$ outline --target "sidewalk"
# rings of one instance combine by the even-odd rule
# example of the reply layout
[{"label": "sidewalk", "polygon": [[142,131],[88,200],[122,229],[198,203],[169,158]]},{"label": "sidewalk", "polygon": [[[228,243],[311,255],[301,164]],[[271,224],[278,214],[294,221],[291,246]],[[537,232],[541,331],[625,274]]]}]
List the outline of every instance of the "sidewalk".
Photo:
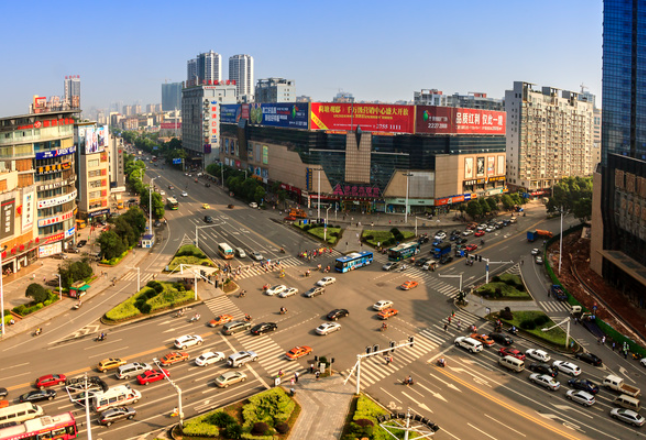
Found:
[{"label": "sidewalk", "polygon": [[317,381],[312,374],[299,376],[298,384],[294,387],[296,391],[295,398],[301,406],[301,412],[290,434],[290,438],[299,439],[340,439],[353,396],[353,387],[349,384],[343,385],[344,377],[337,373],[333,376],[322,378]]}]

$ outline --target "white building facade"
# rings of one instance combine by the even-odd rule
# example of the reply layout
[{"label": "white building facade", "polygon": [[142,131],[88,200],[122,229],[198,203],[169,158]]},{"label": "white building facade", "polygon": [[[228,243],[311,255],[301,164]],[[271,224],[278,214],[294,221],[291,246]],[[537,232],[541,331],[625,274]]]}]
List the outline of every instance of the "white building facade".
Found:
[{"label": "white building facade", "polygon": [[282,78],[259,79],[255,88],[255,102],[260,103],[294,102],[296,102],[296,98],[295,81]]},{"label": "white building facade", "polygon": [[236,82],[238,99],[244,102],[253,102],[254,98],[254,60],[252,56],[248,55],[235,55],[229,58],[229,80],[232,80]]}]

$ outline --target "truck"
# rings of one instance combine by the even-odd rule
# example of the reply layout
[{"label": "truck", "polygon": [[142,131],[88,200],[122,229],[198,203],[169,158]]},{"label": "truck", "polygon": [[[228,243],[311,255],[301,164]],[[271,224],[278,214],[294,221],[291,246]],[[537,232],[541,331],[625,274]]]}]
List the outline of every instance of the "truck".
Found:
[{"label": "truck", "polygon": [[306,212],[302,209],[292,208],[289,213],[289,216],[297,218],[304,218],[304,219],[308,217]]},{"label": "truck", "polygon": [[549,231],[543,230],[537,230],[533,231],[528,231],[527,234],[527,240],[530,242],[534,242],[538,237],[551,238],[552,238],[553,234]]},{"label": "truck", "polygon": [[558,285],[552,285],[551,288],[551,293],[553,297],[560,301],[566,301],[568,297],[567,296],[567,295],[563,290],[562,286]]},{"label": "truck", "polygon": [[450,242],[443,242],[441,243],[440,243],[434,247],[432,253],[435,259],[440,260],[441,260],[444,255],[450,254],[452,246]]},{"label": "truck", "polygon": [[623,379],[617,376],[613,375],[608,375],[604,377],[603,386],[608,389],[611,389],[619,393],[627,395],[633,397],[639,397],[641,392],[640,389],[626,384]]}]

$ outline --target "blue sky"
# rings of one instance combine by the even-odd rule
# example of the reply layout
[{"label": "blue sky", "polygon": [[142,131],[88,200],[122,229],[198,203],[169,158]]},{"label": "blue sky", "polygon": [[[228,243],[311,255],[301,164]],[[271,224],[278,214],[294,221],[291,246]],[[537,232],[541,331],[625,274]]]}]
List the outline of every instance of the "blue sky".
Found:
[{"label": "blue sky", "polygon": [[500,99],[515,80],[578,91],[582,83],[601,100],[602,0],[584,0],[408,1],[247,1],[110,1],[106,2],[80,1],[55,2],[36,0],[30,4],[2,1],[0,13],[4,18],[0,34],[3,44],[2,54],[0,116],[26,113],[33,95],[62,95],[65,75],[81,75],[83,109],[106,108],[113,102],[149,104],[161,102],[161,85],[167,77],[172,82],[186,80],[186,60],[210,49],[223,55],[223,77],[228,78],[228,56],[245,53],[255,57],[255,78],[283,77],[295,80],[297,92],[321,101],[330,100],[340,89],[353,94],[359,100],[412,100],[414,90],[438,88],[446,94],[481,92]]}]

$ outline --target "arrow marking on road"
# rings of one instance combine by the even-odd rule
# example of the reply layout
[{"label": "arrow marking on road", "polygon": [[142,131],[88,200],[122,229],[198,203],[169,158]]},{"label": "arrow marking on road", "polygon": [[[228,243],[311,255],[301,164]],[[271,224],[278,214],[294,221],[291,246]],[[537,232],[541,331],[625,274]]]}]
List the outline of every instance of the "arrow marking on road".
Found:
[{"label": "arrow marking on road", "polygon": [[593,419],[594,417],[586,413],[575,408],[570,407],[566,405],[563,405],[553,404],[554,408],[558,409],[562,411],[573,411],[586,417]]},{"label": "arrow marking on road", "polygon": [[428,388],[420,384],[419,385],[420,387],[425,389],[426,390],[436,398],[437,398],[445,402],[447,402],[445,398],[440,394],[435,392]]},{"label": "arrow marking on road", "polygon": [[427,410],[431,413],[433,413],[434,412],[424,405],[425,404],[420,403],[404,392],[402,392],[402,394],[409,398],[412,401],[418,406],[423,408]]},{"label": "arrow marking on road", "polygon": [[400,403],[400,404],[403,403],[403,402],[388,392],[383,388],[380,387],[380,390],[394,399]]},{"label": "arrow marking on road", "polygon": [[443,384],[452,389],[461,393],[462,393],[462,391],[454,385],[446,382],[440,378],[432,374],[429,374],[429,376],[430,376],[439,382],[443,383]]}]

